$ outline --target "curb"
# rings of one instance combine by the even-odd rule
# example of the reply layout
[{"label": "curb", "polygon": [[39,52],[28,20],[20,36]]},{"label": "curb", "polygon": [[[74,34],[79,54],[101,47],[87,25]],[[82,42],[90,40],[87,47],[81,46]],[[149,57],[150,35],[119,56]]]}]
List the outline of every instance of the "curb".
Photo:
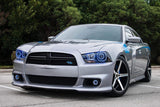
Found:
[{"label": "curb", "polygon": [[3,73],[8,72],[12,72],[14,70],[12,69],[0,69],[0,73],[2,73],[5,72]]},{"label": "curb", "polygon": [[158,65],[154,66],[150,66],[153,68],[160,68],[160,66]]}]

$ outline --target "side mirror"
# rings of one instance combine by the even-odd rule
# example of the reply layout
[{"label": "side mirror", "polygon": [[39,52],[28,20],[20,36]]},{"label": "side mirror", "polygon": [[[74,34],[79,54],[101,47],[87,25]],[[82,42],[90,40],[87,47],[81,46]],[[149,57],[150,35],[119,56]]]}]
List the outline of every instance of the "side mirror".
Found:
[{"label": "side mirror", "polygon": [[55,38],[55,36],[49,36],[48,39],[48,41],[54,40]]},{"label": "side mirror", "polygon": [[131,37],[127,38],[126,42],[136,43],[140,43],[141,42],[141,38],[139,37]]}]

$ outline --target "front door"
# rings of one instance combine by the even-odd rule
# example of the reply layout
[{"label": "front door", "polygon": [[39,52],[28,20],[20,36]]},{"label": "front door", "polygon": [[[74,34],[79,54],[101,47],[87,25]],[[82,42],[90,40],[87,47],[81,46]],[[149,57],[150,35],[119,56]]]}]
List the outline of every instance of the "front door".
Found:
[{"label": "front door", "polygon": [[[143,41],[142,41],[138,43],[128,43],[128,46],[130,46],[132,50],[132,70],[131,72],[133,76],[133,78],[138,76],[144,74],[146,68],[147,60],[145,44],[144,45]],[[138,34],[133,30],[129,28],[126,28],[125,30],[126,34],[126,38],[138,36]]]}]

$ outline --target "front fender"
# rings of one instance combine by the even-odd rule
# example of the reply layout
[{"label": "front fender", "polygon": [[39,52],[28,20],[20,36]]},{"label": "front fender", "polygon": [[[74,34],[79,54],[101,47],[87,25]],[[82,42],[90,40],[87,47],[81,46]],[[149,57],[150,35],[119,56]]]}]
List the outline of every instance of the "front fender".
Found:
[{"label": "front fender", "polygon": [[41,42],[29,42],[31,43],[27,43],[19,46],[17,49],[22,50],[28,53],[33,47],[40,43]]},{"label": "front fender", "polygon": [[115,63],[117,58],[121,56],[124,57],[128,65],[130,71],[131,71],[132,63],[132,49],[131,48],[126,46],[125,44],[121,43],[119,44],[113,44],[105,46],[103,48],[102,47],[100,51],[107,51],[111,57],[112,61]]}]

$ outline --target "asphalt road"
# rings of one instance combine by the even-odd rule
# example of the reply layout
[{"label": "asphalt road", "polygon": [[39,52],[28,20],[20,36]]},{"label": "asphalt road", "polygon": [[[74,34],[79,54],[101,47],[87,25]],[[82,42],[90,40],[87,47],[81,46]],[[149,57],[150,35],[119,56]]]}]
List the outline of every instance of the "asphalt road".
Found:
[{"label": "asphalt road", "polygon": [[160,68],[156,68],[152,69],[152,81],[149,83],[141,82],[137,82],[131,85],[130,86],[127,92],[123,97],[113,98],[101,93],[81,93],[73,91],[68,91],[48,90],[44,90],[26,91],[20,88],[11,85],[12,77],[10,72],[0,72],[0,107],[51,107],[98,107],[96,106],[105,107],[160,107]]}]

